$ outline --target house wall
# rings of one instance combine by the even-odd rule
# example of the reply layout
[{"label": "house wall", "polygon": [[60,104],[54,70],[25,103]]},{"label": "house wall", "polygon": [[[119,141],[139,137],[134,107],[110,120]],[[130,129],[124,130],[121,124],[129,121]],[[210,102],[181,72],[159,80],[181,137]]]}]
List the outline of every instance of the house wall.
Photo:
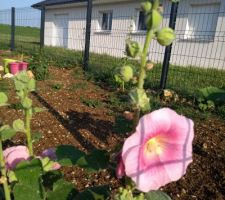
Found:
[{"label": "house wall", "polygon": [[[135,27],[138,15],[138,10],[140,7],[140,3],[132,0],[131,2],[102,4],[93,6],[91,40],[91,52],[102,54],[107,54],[118,57],[124,57],[125,39],[129,37],[139,42],[143,45],[145,37],[145,33],[135,31]],[[224,41],[225,35],[225,1],[219,0],[193,0],[194,3],[205,3],[215,1],[221,1],[220,6],[218,21],[216,28],[216,34],[213,40],[206,40],[202,41],[198,40],[191,40],[185,39],[186,29],[188,17],[188,13],[192,12],[190,4],[191,0],[182,0],[179,6],[176,28],[177,37],[174,43],[172,52],[171,63],[176,65],[189,66],[211,67],[216,68],[225,69],[225,45]],[[77,50],[83,50],[85,44],[86,10],[86,5],[79,5],[79,6],[68,8],[61,8],[47,9],[46,13],[45,34],[45,45],[54,46],[56,42],[57,37],[55,25],[60,24],[65,24],[64,29],[68,30],[67,39],[67,43],[64,47]],[[99,11],[113,11],[112,32],[101,32],[99,28],[100,15]],[[158,45],[156,41],[153,41],[149,50],[149,60],[156,62],[162,62],[165,48]],[[168,26],[169,21],[170,5],[168,0],[163,0],[164,12],[164,17],[163,26]],[[59,24],[55,21],[62,16],[62,20]],[[62,23],[64,19],[66,23]]]}]

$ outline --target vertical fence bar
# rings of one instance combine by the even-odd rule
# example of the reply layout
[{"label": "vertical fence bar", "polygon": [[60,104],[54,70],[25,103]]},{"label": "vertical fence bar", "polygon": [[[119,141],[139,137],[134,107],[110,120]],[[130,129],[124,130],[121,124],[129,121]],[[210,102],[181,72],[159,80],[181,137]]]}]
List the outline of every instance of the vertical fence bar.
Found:
[{"label": "vertical fence bar", "polygon": [[[160,89],[165,89],[168,75],[170,61],[172,48],[172,43],[171,45],[166,47],[165,51],[163,64],[161,76],[160,85]],[[173,2],[171,8],[170,19],[169,23],[169,27],[175,30],[176,23],[177,13],[179,2]]]},{"label": "vertical fence bar", "polygon": [[15,50],[15,7],[12,7],[11,10],[11,39],[10,46],[10,50],[13,51]]},{"label": "vertical fence bar", "polygon": [[44,39],[45,31],[45,7],[43,4],[41,11],[41,17],[40,32],[40,48],[43,48],[44,46],[44,41],[45,37]]},{"label": "vertical fence bar", "polygon": [[92,0],[88,0],[87,10],[86,21],[86,29],[85,44],[85,48],[83,62],[83,66],[84,70],[87,70],[88,68],[89,60],[90,44],[91,29],[91,25],[92,9]]}]

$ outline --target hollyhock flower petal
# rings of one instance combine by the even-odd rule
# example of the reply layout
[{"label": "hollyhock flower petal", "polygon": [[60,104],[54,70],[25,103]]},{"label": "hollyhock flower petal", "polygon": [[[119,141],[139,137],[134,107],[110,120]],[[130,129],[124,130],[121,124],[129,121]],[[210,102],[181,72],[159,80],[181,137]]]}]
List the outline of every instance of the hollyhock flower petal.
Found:
[{"label": "hollyhock flower petal", "polygon": [[116,175],[118,179],[119,177],[119,179],[123,177],[124,175],[125,177],[125,169],[124,164],[122,158],[119,160],[119,164],[117,166],[116,171]]},{"label": "hollyhock flower petal", "polygon": [[59,163],[55,162],[52,167],[52,170],[57,170],[61,168],[61,165]]},{"label": "hollyhock flower petal", "polygon": [[55,148],[51,148],[44,150],[41,155],[43,157],[48,157],[52,160],[56,160],[57,159],[56,155]]},{"label": "hollyhock flower petal", "polygon": [[29,152],[26,146],[17,146],[8,148],[7,149],[3,151],[4,158],[6,162],[6,167],[11,170],[15,169],[15,168],[19,162],[26,160],[28,160],[30,157]]},{"label": "hollyhock flower petal", "polygon": [[179,115],[171,109],[166,108],[158,110],[146,115],[140,119],[136,132],[125,141],[122,151],[122,158],[125,169],[125,174],[131,178],[135,182],[138,189],[144,192],[148,192],[150,190],[156,190],[170,182],[178,180],[185,174],[187,166],[192,162],[192,143],[194,134],[193,127],[193,123],[191,120]]}]

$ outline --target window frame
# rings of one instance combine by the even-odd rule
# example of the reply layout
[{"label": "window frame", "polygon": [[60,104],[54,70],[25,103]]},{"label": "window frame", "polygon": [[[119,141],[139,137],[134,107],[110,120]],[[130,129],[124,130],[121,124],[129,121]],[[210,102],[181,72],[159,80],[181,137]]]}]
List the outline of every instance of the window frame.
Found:
[{"label": "window frame", "polygon": [[[113,25],[113,11],[111,10],[101,10],[100,12],[99,10],[99,14],[98,27],[98,31],[96,32],[103,33],[111,33]],[[103,29],[103,15],[106,14],[109,16],[107,17],[108,21],[106,22],[109,24],[105,25],[108,27],[105,29]]]},{"label": "window frame", "polygon": [[189,16],[191,14],[187,14],[187,18],[186,22],[184,35],[183,38],[184,41],[197,42],[214,42],[216,36],[219,17],[220,8],[221,4],[220,0],[215,0],[212,2],[201,2],[195,1],[197,2],[191,1],[189,3],[189,12],[192,7],[201,7],[199,8],[206,6],[219,6],[219,10],[218,15],[216,21],[216,25],[214,30],[212,30],[213,34],[207,37],[208,36],[200,35],[201,36],[195,35],[196,30],[193,35],[189,34],[190,30],[188,27],[190,17],[189,19]]}]

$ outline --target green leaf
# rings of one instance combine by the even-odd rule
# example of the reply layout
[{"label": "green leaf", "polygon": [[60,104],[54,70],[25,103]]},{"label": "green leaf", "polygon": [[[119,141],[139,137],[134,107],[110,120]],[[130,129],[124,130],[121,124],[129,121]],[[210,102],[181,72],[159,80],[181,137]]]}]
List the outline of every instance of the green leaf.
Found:
[{"label": "green leaf", "polygon": [[21,102],[23,107],[26,109],[28,109],[32,107],[32,100],[30,98],[26,97],[21,101],[23,102]]},{"label": "green leaf", "polygon": [[38,142],[41,138],[42,136],[42,134],[38,132],[34,133],[32,135],[32,143]]},{"label": "green leaf", "polygon": [[109,160],[109,156],[107,152],[106,151],[98,150],[94,150],[93,152],[87,155],[80,158],[77,163],[79,167],[86,169],[89,172],[96,172],[102,169],[106,169],[108,166]]},{"label": "green leaf", "polygon": [[14,79],[14,82],[15,88],[17,91],[21,91],[22,90],[26,88],[24,87],[26,87],[24,83],[18,80]]},{"label": "green leaf", "polygon": [[85,153],[75,148],[74,146],[70,145],[61,145],[56,148],[56,152],[57,160],[58,161],[60,165],[65,166],[69,166],[76,165],[78,160],[82,157],[85,156]]},{"label": "green leaf", "polygon": [[39,107],[34,107],[33,109],[33,113],[37,113],[42,112],[47,110],[47,109]]},{"label": "green leaf", "polygon": [[7,125],[5,125],[1,127],[0,132],[1,136],[1,140],[4,141],[12,138],[16,133],[16,131],[9,126]]},{"label": "green leaf", "polygon": [[15,79],[19,81],[24,83],[28,83],[30,79],[26,71],[23,71],[19,73],[15,76]]},{"label": "green leaf", "polygon": [[58,181],[58,180],[63,178],[63,176],[61,172],[59,171],[55,171],[55,170],[53,171],[49,171],[47,172],[42,176],[43,182],[44,187],[50,190],[52,190],[53,186],[54,183]]},{"label": "green leaf", "polygon": [[29,91],[35,91],[36,85],[36,81],[34,79],[30,79],[27,84],[27,87]]},{"label": "green leaf", "polygon": [[108,185],[104,185],[106,186],[101,186],[89,188],[84,191],[85,192],[80,193],[76,196],[75,196],[74,200],[103,200],[107,199],[110,195],[110,190],[108,189],[110,189]]},{"label": "green leaf", "polygon": [[145,196],[146,200],[171,200],[171,198],[165,193],[161,191],[151,191],[145,194]]},{"label": "green leaf", "polygon": [[41,179],[40,179],[43,173],[41,161],[38,159],[34,159],[30,161],[25,161],[18,164],[14,172],[17,178],[18,182],[14,187],[13,190],[15,200],[26,200],[30,199],[35,200],[43,200],[43,189],[41,183]]},{"label": "green leaf", "polygon": [[215,103],[225,103],[225,90],[223,89],[222,89],[215,87],[205,87],[207,88],[203,88],[199,90],[200,96],[201,97],[205,99],[206,100],[210,100],[214,102]]},{"label": "green leaf", "polygon": [[18,119],[14,121],[13,124],[13,129],[18,132],[25,132],[26,131],[25,128],[24,122],[20,119]]},{"label": "green leaf", "polygon": [[77,192],[73,186],[73,184],[65,181],[62,179],[61,179],[54,183],[53,187],[53,191],[49,191],[47,194],[47,200],[70,200],[74,199],[74,195],[75,196]]},{"label": "green leaf", "polygon": [[0,92],[0,106],[2,106],[6,105],[7,101],[8,103],[8,98],[6,94],[2,92]]}]

